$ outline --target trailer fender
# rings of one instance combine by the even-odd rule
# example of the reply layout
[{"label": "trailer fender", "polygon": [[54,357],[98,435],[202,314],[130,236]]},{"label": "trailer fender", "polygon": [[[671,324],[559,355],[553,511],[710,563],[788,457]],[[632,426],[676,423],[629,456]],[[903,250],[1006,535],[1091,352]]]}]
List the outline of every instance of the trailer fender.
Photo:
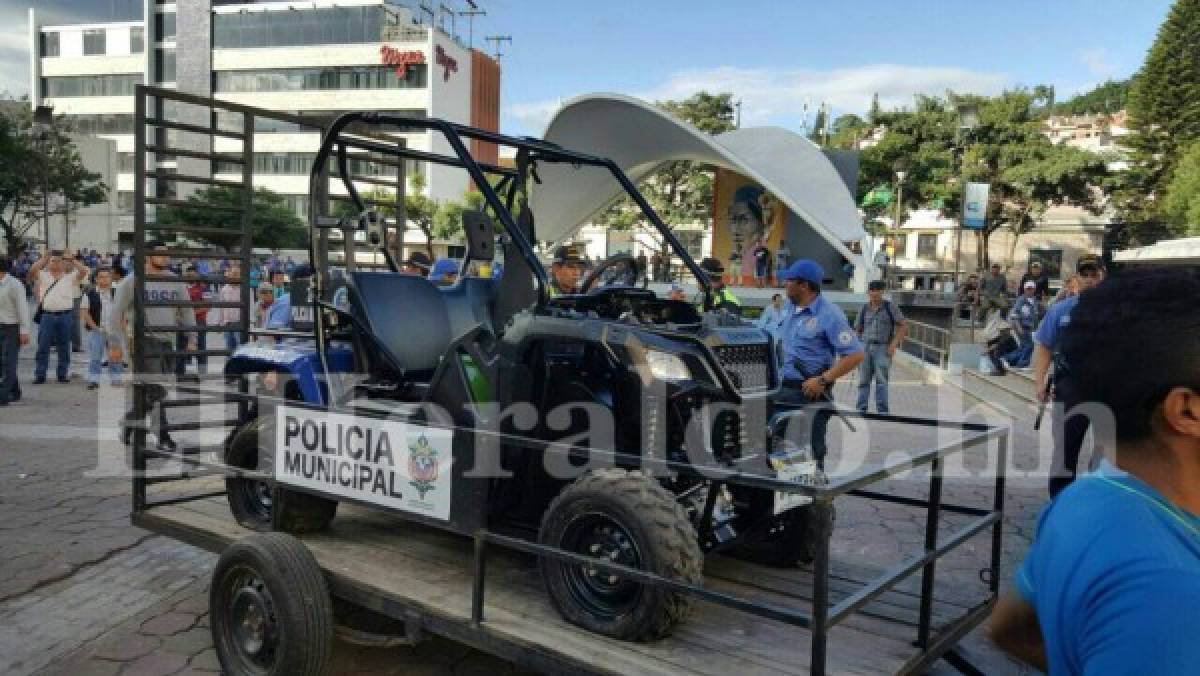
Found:
[{"label": "trailer fender", "polygon": [[[295,378],[303,402],[319,406],[327,405],[327,388],[322,381],[322,365],[317,352],[306,345],[297,346],[284,344],[247,344],[237,348],[226,364],[224,370],[225,376],[237,376],[256,373],[279,372]],[[353,356],[351,350],[343,348],[332,348],[325,352],[330,373],[348,373],[353,371]]]}]

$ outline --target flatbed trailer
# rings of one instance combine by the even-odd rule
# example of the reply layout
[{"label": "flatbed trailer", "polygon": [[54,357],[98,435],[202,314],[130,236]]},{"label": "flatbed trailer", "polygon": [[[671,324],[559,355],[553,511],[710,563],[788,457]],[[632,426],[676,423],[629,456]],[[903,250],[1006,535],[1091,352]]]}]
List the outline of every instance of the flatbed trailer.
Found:
[{"label": "flatbed trailer", "polygon": [[[684,582],[474,525],[455,532],[420,521],[411,514],[341,497],[341,511],[328,530],[295,538],[274,537],[310,562],[306,578],[328,595],[399,621],[411,642],[426,634],[442,635],[535,670],[553,673],[919,673],[942,657],[966,673],[977,673],[953,649],[964,635],[981,624],[996,601],[999,584],[1008,431],[988,424],[840,411],[841,418],[922,427],[940,431],[938,444],[862,467],[824,483],[800,484],[748,466],[751,459],[713,480],[806,498],[813,515],[815,558],[810,565],[784,569],[759,566],[714,553],[705,558],[704,583]],[[150,255],[190,259],[240,258],[245,270],[251,253],[253,139],[256,120],[271,119],[313,127],[340,140],[338,125],[139,85],[137,108],[137,177],[135,196],[136,263],[140,272]],[[138,373],[132,389],[136,410],[171,409],[175,413],[198,412],[198,419],[160,425],[158,432],[188,432],[177,448],[147,443],[148,427],[131,427],[133,524],[220,554],[256,538],[230,515],[223,478],[249,479],[270,488],[276,505],[283,489],[275,474],[226,464],[218,435],[247,421],[247,410],[297,404],[277,396],[259,396],[246,376],[215,375],[191,386],[147,372],[148,357],[197,354],[181,350],[134,355]],[[668,638],[650,642],[620,641],[584,630],[563,620],[543,588],[539,560],[574,564],[651,587],[691,596],[701,602]],[[924,547],[880,569],[831,557],[835,506],[850,500],[870,500],[924,512]],[[994,492],[986,505],[955,505],[941,500],[946,457],[982,446],[995,452]],[[482,170],[508,176],[512,169],[480,165],[469,158],[461,137],[535,149],[550,156],[576,157],[557,147],[439,122],[409,121],[438,126],[458,147],[458,159],[399,148],[399,156],[469,168],[476,183],[488,192]],[[240,190],[243,200],[223,206],[234,215],[218,227],[157,220],[156,208],[192,208],[177,191],[187,183]],[[219,275],[194,274],[159,276],[137,274],[135,345],[141,346],[149,333],[192,333],[192,326],[147,324],[146,307],[247,307],[250,299],[244,284],[239,303],[144,298],[146,281],[222,281]],[[937,561],[973,538],[988,538],[977,591],[935,585]],[[682,463],[592,449],[593,458],[604,456],[620,466],[645,468],[657,476],[696,469]],[[889,493],[879,485],[914,468],[929,468],[928,493],[921,498]],[[339,143],[382,153],[393,140],[354,130]],[[569,455],[573,448],[506,436],[502,442],[529,451]],[[338,340],[319,331],[261,331],[257,334],[287,340]],[[190,246],[190,238],[216,234],[232,242],[222,250]],[[315,264],[323,265],[331,243],[324,228],[313,248]],[[364,415],[361,409],[334,400],[323,409],[330,413]],[[314,172],[315,195],[329,202],[328,175]],[[397,193],[403,195],[405,162],[390,160]],[[238,164],[242,181],[211,177],[225,164]],[[150,251],[149,240],[174,232],[176,243]],[[353,267],[356,242],[344,237],[344,261]],[[352,176],[343,151],[338,173],[356,182],[371,177]],[[200,110],[199,116],[169,119],[180,106]],[[960,519],[951,532],[939,532],[947,515]],[[244,311],[235,331],[253,336]],[[718,484],[713,483],[705,510],[710,517]],[[161,155],[178,165],[171,172],[158,167]],[[214,335],[232,328],[208,326],[199,329]],[[321,493],[288,483],[287,491]],[[209,357],[229,356],[230,351],[209,349]],[[200,149],[179,140],[203,138]],[[589,162],[611,166],[611,160],[585,158]],[[471,429],[479,440],[493,433]],[[211,164],[207,170],[183,158]]]}]

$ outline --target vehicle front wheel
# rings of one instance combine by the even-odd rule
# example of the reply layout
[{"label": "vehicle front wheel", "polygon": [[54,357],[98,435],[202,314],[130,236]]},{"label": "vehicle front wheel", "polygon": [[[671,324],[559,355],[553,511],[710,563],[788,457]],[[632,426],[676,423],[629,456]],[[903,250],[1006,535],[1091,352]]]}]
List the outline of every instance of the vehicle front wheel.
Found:
[{"label": "vehicle front wheel", "polygon": [[[335,516],[339,502],[295,491],[280,490],[278,504],[273,500],[271,486],[268,482],[245,478],[232,477],[226,479],[226,493],[231,510],[238,523],[251,530],[268,531],[272,530],[272,515],[275,508],[280,511],[282,529],[287,532],[300,534],[324,529]],[[243,469],[259,469],[260,453],[264,453],[274,438],[274,420],[268,417],[260,417],[248,423],[234,434],[226,449],[226,464]]]},{"label": "vehicle front wheel", "polygon": [[[610,469],[589,472],[568,486],[551,502],[542,520],[539,537],[540,543],[646,571],[682,582],[698,584],[702,578],[703,556],[698,545],[696,532],[682,506],[656,481],[638,471]],[[690,610],[690,597],[675,591],[647,586],[595,568],[544,558],[540,561],[547,590],[556,609],[568,621],[592,631],[618,639],[646,641],[666,637]]]},{"label": "vehicle front wheel", "polygon": [[282,533],[253,534],[232,544],[220,556],[212,577],[209,597],[212,640],[223,671],[232,674],[317,676],[323,672],[331,652],[333,635],[332,603],[322,571],[311,552],[295,538]]}]

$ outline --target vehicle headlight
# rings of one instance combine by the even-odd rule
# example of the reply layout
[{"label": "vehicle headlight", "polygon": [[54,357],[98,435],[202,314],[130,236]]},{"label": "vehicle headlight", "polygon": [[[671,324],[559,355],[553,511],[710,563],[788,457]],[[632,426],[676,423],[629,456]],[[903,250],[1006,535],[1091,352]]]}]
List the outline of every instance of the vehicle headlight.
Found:
[{"label": "vehicle headlight", "polygon": [[677,381],[686,380],[691,377],[690,371],[684,361],[679,356],[656,350],[647,350],[646,355],[646,360],[650,368],[651,373],[655,378],[665,381]]}]

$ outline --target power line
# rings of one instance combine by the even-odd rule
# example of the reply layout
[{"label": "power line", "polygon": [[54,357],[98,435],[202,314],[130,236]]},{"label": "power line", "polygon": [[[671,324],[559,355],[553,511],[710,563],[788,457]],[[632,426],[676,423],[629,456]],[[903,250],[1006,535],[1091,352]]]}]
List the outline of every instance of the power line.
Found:
[{"label": "power line", "polygon": [[485,10],[473,9],[471,10],[459,11],[457,15],[468,17],[469,40],[468,41],[469,47],[473,48],[473,23],[476,16],[484,16],[488,13]]}]

